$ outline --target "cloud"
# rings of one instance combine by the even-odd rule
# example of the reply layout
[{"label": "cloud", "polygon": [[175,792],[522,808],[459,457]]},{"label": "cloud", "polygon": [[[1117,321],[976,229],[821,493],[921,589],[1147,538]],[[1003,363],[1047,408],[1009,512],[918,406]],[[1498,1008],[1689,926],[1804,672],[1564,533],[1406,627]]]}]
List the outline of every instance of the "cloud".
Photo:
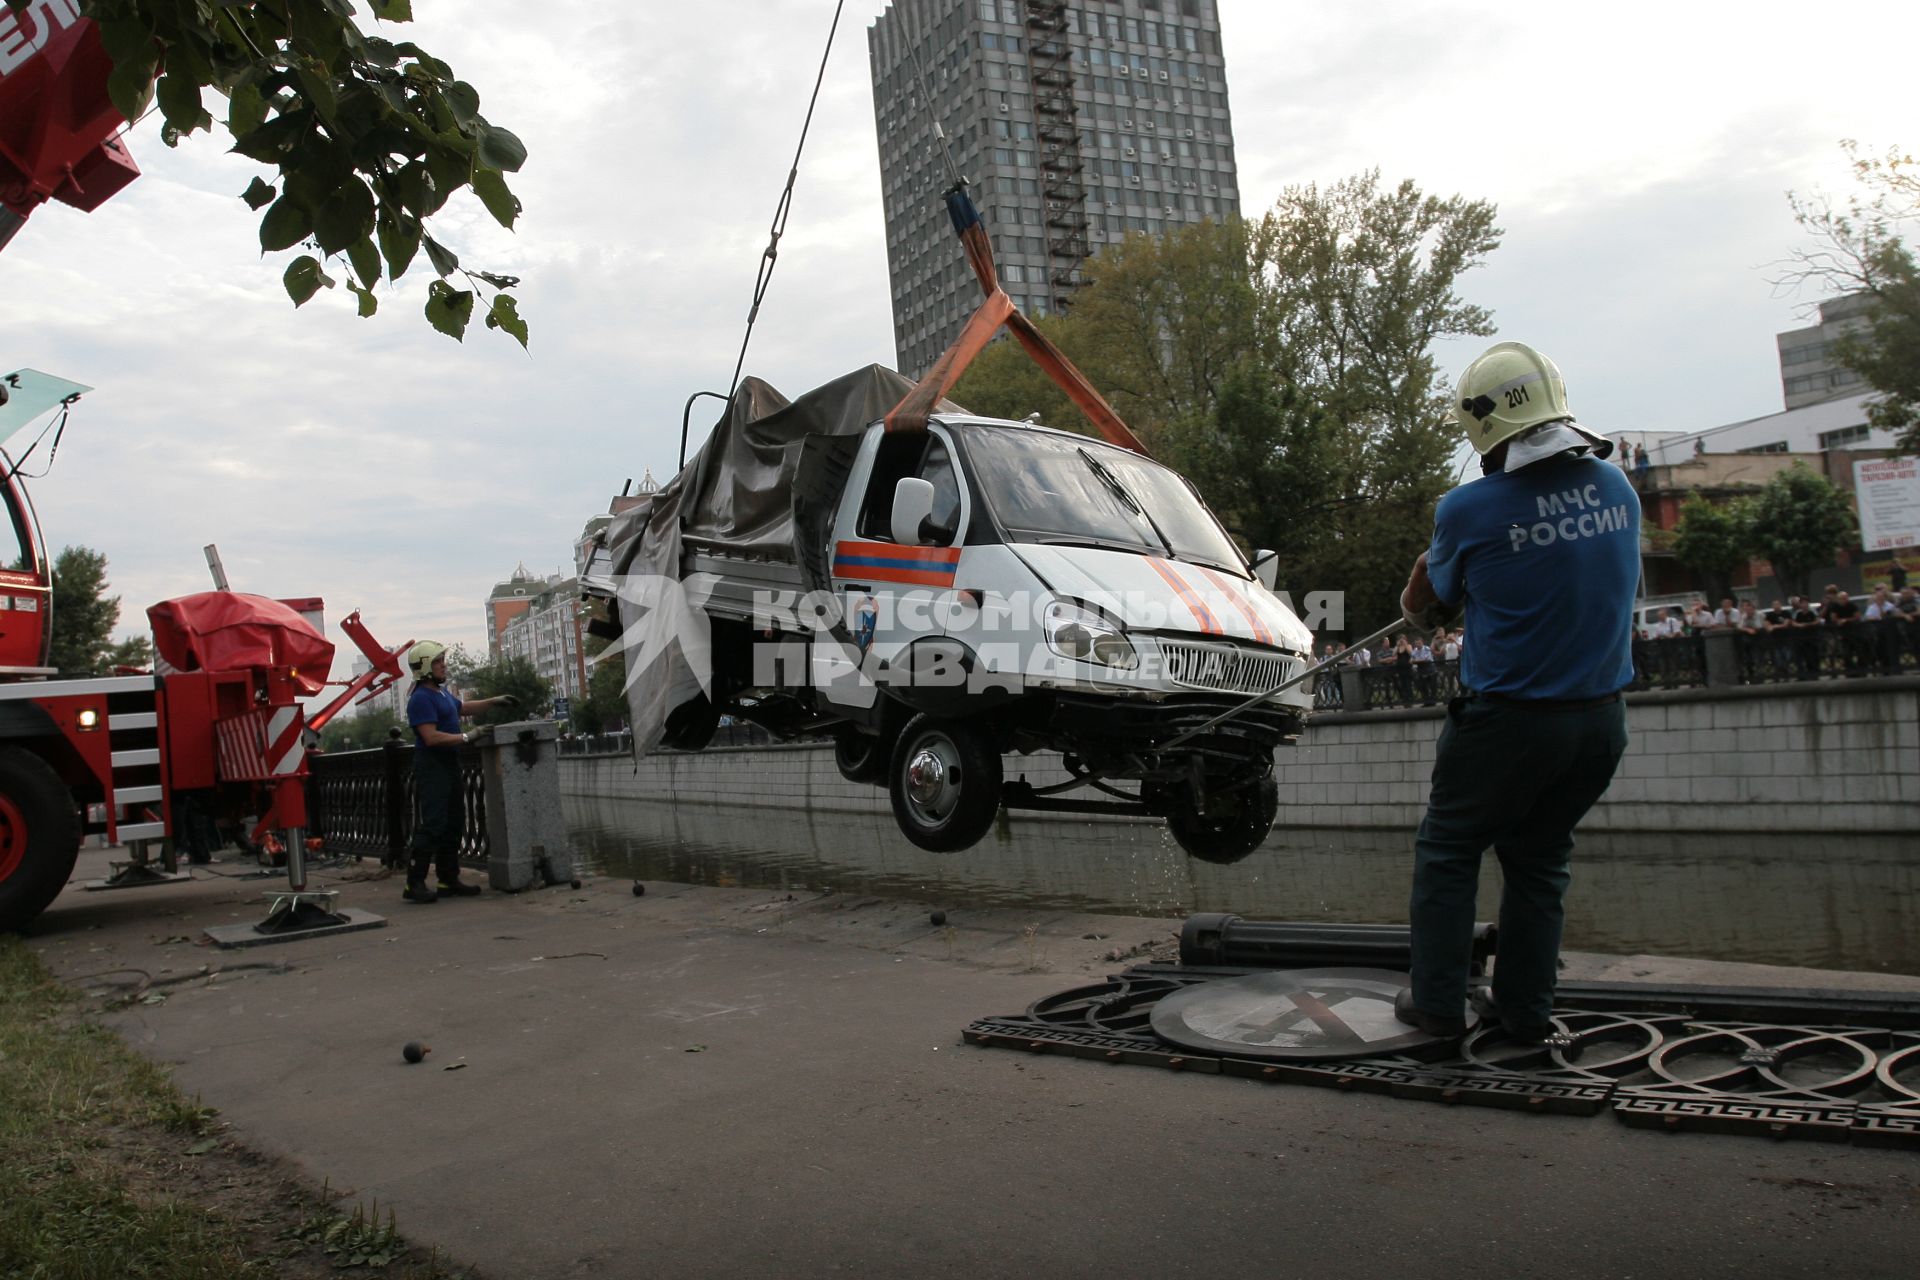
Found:
[{"label": "cloud", "polygon": [[[536,572],[567,567],[573,538],[629,476],[672,474],[687,396],[727,387],[832,10],[814,0],[738,0],[699,7],[421,0],[406,35],[447,60],[481,91],[483,112],[527,141],[531,158],[512,183],[526,210],[514,233],[459,197],[439,222],[465,263],[522,276],[521,309],[533,325],[531,352],[478,327],[458,346],[421,322],[425,263],[364,322],[338,289],[294,312],[278,282],[290,254],[258,255],[257,217],[236,197],[259,169],[203,134],[170,151],[149,120],[132,140],[146,175],[94,214],[45,208],[0,256],[7,334],[0,365],[37,367],[99,387],[77,408],[54,472],[33,485],[48,541],[104,550],[131,631],[147,603],[207,585],[201,545],[218,542],[236,586],[275,595],[324,595],[333,619],[358,606],[389,641],[429,635],[479,648],[485,592],[523,559]],[[1879,140],[1910,118],[1897,77],[1810,75],[1795,26],[1667,4],[1567,11],[1467,3],[1303,7],[1221,0],[1244,207],[1259,212],[1290,182],[1329,182],[1365,167],[1499,203],[1507,243],[1464,289],[1495,312],[1503,334],[1538,341],[1566,364],[1579,410],[1603,427],[1701,425],[1761,413],[1778,403],[1771,333],[1793,323],[1793,304],[1771,298],[1761,268],[1796,241],[1781,191],[1841,177],[1835,138]],[[746,368],[792,395],[893,352],[865,28],[884,6],[868,0],[843,17]],[[1823,8],[1825,31],[1884,24],[1864,3]],[[715,416],[704,400],[692,418],[696,444]],[[1448,349],[1442,366],[1457,370],[1473,352]]]}]

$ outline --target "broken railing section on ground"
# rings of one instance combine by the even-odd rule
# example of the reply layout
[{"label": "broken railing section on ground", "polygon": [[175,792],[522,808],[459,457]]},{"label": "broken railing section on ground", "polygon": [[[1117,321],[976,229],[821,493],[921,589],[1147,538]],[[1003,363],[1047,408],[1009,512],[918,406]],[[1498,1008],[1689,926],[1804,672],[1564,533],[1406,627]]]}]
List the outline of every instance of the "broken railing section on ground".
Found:
[{"label": "broken railing section on ground", "polygon": [[[1920,1149],[1920,998],[1877,993],[1568,982],[1561,985],[1554,1038],[1547,1044],[1520,1044],[1494,1025],[1474,1029],[1462,1040],[1434,1040],[1393,1021],[1393,994],[1408,981],[1403,973],[1370,966],[1392,960],[1394,926],[1283,926],[1196,915],[1183,935],[1183,964],[1137,966],[1103,981],[1040,999],[1022,1014],[977,1020],[963,1034],[972,1044],[1451,1103],[1570,1115],[1612,1111],[1621,1122],[1638,1127],[1751,1134]],[[1320,930],[1335,945],[1315,954],[1308,934],[1288,930]],[[1237,926],[1256,948],[1221,946]],[[1256,967],[1274,959],[1289,967]]]}]

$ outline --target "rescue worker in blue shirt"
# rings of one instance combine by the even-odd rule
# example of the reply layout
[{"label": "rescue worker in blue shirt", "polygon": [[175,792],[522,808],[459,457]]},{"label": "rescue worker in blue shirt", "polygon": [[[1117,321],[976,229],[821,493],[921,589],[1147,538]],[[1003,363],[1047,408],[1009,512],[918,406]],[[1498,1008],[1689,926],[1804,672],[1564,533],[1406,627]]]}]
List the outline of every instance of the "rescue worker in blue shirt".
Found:
[{"label": "rescue worker in blue shirt", "polygon": [[1436,508],[1432,543],[1416,562],[1400,604],[1410,627],[1429,631],[1462,611],[1473,642],[1460,657],[1462,696],[1451,701],[1437,747],[1428,808],[1417,833],[1410,910],[1412,950],[1411,985],[1395,1004],[1398,1019],[1440,1038],[1464,1034],[1469,1024],[1468,975],[1481,854],[1492,847],[1504,877],[1491,997],[1476,1010],[1515,1039],[1536,1044],[1554,1033],[1551,1019],[1574,827],[1608,787],[1628,740],[1622,691],[1632,681],[1632,609],[1639,573],[1640,506],[1630,479],[1605,461],[1613,446],[1572,419],[1560,370],[1525,343],[1502,342],[1482,354],[1462,375],[1454,418],[1481,457],[1482,477],[1446,493]]},{"label": "rescue worker in blue shirt", "polygon": [[[481,893],[480,885],[459,880],[458,852],[463,833],[465,808],[461,794],[460,750],[471,738],[460,729],[461,716],[503,705],[517,708],[519,702],[512,694],[465,702],[447,691],[446,645],[424,640],[411,647],[407,662],[416,682],[408,698],[407,719],[415,737],[414,779],[419,821],[412,837],[404,900],[415,903],[433,903],[440,895],[465,896]],[[438,872],[438,892],[425,880],[430,866]]]}]

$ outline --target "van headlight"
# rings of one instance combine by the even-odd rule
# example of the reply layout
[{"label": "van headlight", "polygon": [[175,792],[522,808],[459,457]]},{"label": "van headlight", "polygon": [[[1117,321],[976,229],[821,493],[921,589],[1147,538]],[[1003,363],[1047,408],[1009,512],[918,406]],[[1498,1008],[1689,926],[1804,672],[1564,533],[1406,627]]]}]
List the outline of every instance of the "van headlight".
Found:
[{"label": "van headlight", "polygon": [[1044,627],[1048,646],[1055,653],[1071,659],[1095,663],[1118,669],[1132,670],[1138,663],[1137,653],[1123,630],[1096,613],[1070,602],[1056,601],[1049,605],[1045,614]]}]

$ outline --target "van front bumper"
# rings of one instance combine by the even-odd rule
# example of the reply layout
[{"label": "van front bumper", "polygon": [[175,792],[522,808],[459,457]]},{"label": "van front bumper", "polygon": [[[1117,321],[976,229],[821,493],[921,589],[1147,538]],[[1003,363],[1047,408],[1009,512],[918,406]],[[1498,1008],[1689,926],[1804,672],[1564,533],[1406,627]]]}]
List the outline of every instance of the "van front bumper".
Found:
[{"label": "van front bumper", "polygon": [[[1160,745],[1203,725],[1215,717],[1242,705],[1246,697],[1209,693],[1178,694],[1159,699],[1103,697],[1069,692],[1054,692],[1038,724],[1032,726],[1053,745],[1089,760],[1108,754],[1151,755]],[[1244,710],[1176,748],[1182,754],[1247,756],[1267,753],[1298,738],[1304,724],[1303,711],[1283,703],[1266,702]]]}]

